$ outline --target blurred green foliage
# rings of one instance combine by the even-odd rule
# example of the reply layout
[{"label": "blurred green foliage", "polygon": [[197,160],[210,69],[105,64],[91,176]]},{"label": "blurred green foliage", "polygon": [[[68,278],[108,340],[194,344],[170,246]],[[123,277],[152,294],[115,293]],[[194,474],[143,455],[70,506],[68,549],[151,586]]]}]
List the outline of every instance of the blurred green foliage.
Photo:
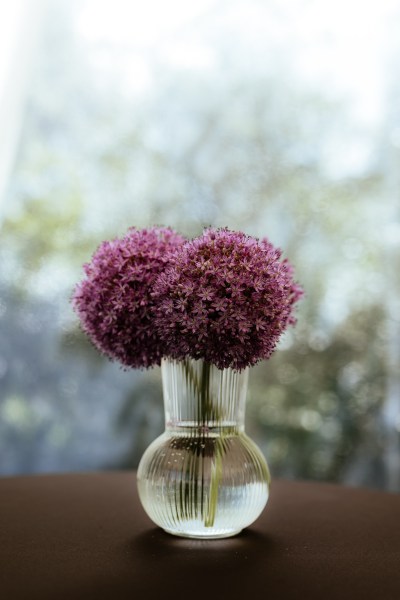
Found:
[{"label": "blurred green foliage", "polygon": [[247,428],[266,454],[274,474],[378,486],[387,486],[386,442],[388,433],[383,414],[390,375],[388,340],[398,329],[388,330],[388,295],[399,296],[399,287],[392,279],[391,263],[395,258],[383,233],[391,223],[392,213],[386,163],[378,152],[380,139],[373,139],[378,156],[357,173],[330,174],[331,154],[347,151],[345,141],[338,149],[331,140],[352,134],[345,102],[308,88],[276,71],[261,73],[233,64],[221,48],[219,69],[212,73],[153,69],[157,83],[144,99],[119,95],[110,88],[99,90],[87,55],[78,53],[81,43],[70,19],[53,19],[44,39],[40,63],[30,95],[17,163],[9,188],[7,207],[1,229],[0,321],[5,325],[0,338],[0,379],[3,385],[0,400],[0,472],[135,466],[147,444],[162,430],[162,401],[158,369],[145,373],[125,373],[98,355],[80,332],[68,301],[73,287],[82,275],[81,267],[101,241],[124,233],[129,225],[168,224],[189,236],[198,234],[205,225],[225,226],[268,238],[286,251],[306,292],[295,328],[287,334],[272,359],[251,370]]}]

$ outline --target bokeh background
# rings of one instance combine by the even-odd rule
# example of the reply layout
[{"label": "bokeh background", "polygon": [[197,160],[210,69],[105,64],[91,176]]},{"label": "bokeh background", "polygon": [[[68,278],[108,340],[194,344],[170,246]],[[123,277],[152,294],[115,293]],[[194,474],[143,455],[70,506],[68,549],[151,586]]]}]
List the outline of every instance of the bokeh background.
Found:
[{"label": "bokeh background", "polygon": [[298,325],[284,336],[274,357],[251,370],[246,428],[267,456],[273,476],[333,481],[400,491],[400,77],[400,7],[398,1],[350,0],[190,0],[15,0],[0,5],[0,475],[135,467],[146,446],[164,429],[160,370],[125,372],[96,353],[81,332],[70,305],[71,288],[83,276],[81,267],[102,240],[122,235],[130,225],[168,224],[188,236],[199,234],[205,225],[226,226],[270,239],[294,265],[307,294],[298,311]]}]

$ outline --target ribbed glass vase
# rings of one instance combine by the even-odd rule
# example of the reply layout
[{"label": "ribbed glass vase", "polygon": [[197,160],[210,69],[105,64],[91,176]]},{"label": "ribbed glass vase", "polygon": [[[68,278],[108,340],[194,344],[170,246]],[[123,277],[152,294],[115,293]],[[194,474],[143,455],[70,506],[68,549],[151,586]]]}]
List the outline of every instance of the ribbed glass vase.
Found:
[{"label": "ribbed glass vase", "polygon": [[221,538],[235,535],[248,526],[259,516],[266,504],[268,497],[270,476],[266,462],[258,447],[244,432],[244,420],[248,375],[248,369],[238,372],[228,369],[221,370],[201,360],[176,361],[164,359],[162,363],[162,376],[166,423],[166,431],[151,444],[142,457],[138,470],[138,491],[143,506],[150,518],[167,532],[175,535],[196,538]]}]

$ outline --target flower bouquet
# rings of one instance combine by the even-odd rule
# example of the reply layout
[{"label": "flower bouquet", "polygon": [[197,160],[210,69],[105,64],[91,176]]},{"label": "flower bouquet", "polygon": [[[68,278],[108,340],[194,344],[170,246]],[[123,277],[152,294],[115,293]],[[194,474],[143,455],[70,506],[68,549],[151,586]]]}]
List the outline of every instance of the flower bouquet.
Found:
[{"label": "flower bouquet", "polygon": [[127,368],[147,368],[161,364],[167,430],[145,452],[138,469],[138,490],[144,508],[153,521],[171,534],[202,538],[214,538],[234,535],[254,521],[262,511],[268,499],[270,477],[265,459],[256,445],[244,432],[244,412],[249,368],[261,360],[269,358],[284,330],[295,321],[292,310],[303,292],[293,278],[293,267],[267,239],[260,239],[226,229],[207,228],[200,237],[187,240],[169,228],[155,227],[141,230],[130,228],[124,238],[102,243],[84,268],[86,277],[75,287],[73,304],[84,330],[98,350]]}]

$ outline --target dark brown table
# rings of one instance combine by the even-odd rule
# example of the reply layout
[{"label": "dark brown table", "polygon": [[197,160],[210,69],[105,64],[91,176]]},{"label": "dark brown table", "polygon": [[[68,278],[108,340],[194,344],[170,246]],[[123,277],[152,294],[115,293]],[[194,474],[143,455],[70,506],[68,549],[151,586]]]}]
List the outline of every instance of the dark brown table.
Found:
[{"label": "dark brown table", "polygon": [[255,524],[237,537],[224,540],[199,541],[173,537],[154,526],[143,512],[137,497],[135,475],[131,472],[103,473],[0,478],[0,597],[5,600],[122,599],[240,599],[323,599],[400,600],[400,495],[316,483],[274,481],[266,510]]}]

